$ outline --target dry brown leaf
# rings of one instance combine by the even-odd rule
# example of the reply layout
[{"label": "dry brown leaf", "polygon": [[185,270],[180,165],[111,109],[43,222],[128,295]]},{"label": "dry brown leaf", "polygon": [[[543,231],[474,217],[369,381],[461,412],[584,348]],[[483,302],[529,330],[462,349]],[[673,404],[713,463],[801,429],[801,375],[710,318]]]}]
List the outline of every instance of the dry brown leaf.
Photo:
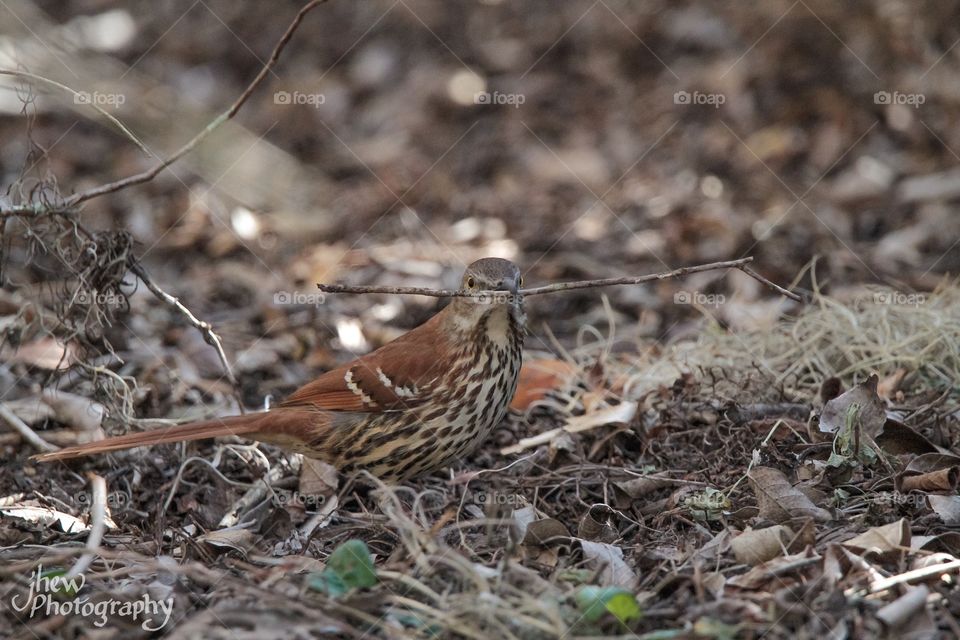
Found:
[{"label": "dry brown leaf", "polygon": [[[895,478],[895,488],[899,491],[908,491],[904,486],[917,487],[917,482],[942,484],[956,477],[960,468],[960,457],[952,454],[932,453],[928,453],[915,456]],[[934,480],[937,476],[928,475],[945,471],[946,475]],[[919,476],[928,476],[922,480],[913,480]],[[956,480],[952,486],[956,487]]]},{"label": "dry brown leaf", "polygon": [[955,466],[917,475],[905,476],[901,479],[900,488],[901,492],[909,492],[915,490],[931,492],[942,491],[956,491],[960,477],[960,467]]},{"label": "dry brown leaf", "polygon": [[732,540],[730,545],[735,557],[740,564],[756,565],[784,554],[787,543],[796,535],[789,527],[782,525],[775,525],[761,529],[747,529]]},{"label": "dry brown leaf", "polygon": [[904,454],[947,453],[923,436],[897,420],[887,418],[882,433],[875,439],[877,444],[885,451],[896,455]]},{"label": "dry brown leaf", "polygon": [[239,528],[231,528],[211,531],[199,537],[197,540],[208,544],[214,547],[231,549],[239,552],[244,555],[255,546],[255,538],[253,533],[247,529]]},{"label": "dry brown leaf", "polygon": [[820,416],[819,427],[820,431],[826,433],[835,433],[845,426],[848,413],[853,405],[858,405],[857,416],[863,434],[872,438],[878,436],[882,430],[886,419],[886,412],[883,402],[877,394],[878,377],[872,374],[867,380],[826,403]]},{"label": "dry brown leaf", "polygon": [[576,372],[575,367],[566,361],[555,359],[538,359],[523,363],[519,376],[517,390],[509,408],[520,411],[524,411],[537,401],[541,400],[551,391],[560,389],[569,383]]},{"label": "dry brown leaf", "polygon": [[880,398],[887,400],[892,400],[894,395],[899,388],[907,372],[906,368],[899,368],[879,382],[877,386],[877,393]]},{"label": "dry brown leaf", "polygon": [[600,583],[604,586],[618,586],[628,589],[632,589],[636,586],[638,579],[635,573],[626,563],[623,558],[623,552],[621,548],[613,545],[585,540],[579,540],[585,558],[591,566],[598,569],[602,566],[600,577]]},{"label": "dry brown leaf", "polygon": [[61,391],[48,390],[42,392],[43,401],[53,409],[57,421],[81,431],[94,431],[99,429],[106,414],[105,406],[86,397]]},{"label": "dry brown leaf", "polygon": [[522,539],[520,544],[527,545],[543,546],[555,542],[568,540],[570,536],[569,532],[565,526],[558,520],[550,518],[533,521],[527,525]]},{"label": "dry brown leaf", "polygon": [[335,467],[321,461],[304,457],[301,464],[299,480],[299,491],[304,496],[315,496],[327,498],[334,494],[338,486],[338,473]]},{"label": "dry brown leaf", "polygon": [[849,540],[842,542],[843,546],[865,552],[870,552],[882,554],[902,551],[910,547],[910,522],[904,518],[895,522],[880,526],[871,528]]},{"label": "dry brown leaf", "polygon": [[756,496],[761,516],[774,522],[784,522],[793,518],[802,517],[809,517],[820,522],[824,522],[834,519],[829,511],[817,506],[802,492],[791,485],[784,474],[776,469],[765,467],[757,467],[747,475]]},{"label": "dry brown leaf", "polygon": [[798,571],[810,565],[806,560],[817,557],[810,555],[811,552],[806,551],[794,555],[777,557],[754,567],[745,573],[733,577],[728,580],[729,585],[744,589],[759,589],[769,584],[771,580],[783,581],[785,576],[794,571]]},{"label": "dry brown leaf", "polygon": [[578,537],[588,540],[611,543],[619,537],[619,533],[614,525],[616,513],[612,508],[605,504],[593,504],[581,519],[578,528]]},{"label": "dry brown leaf", "polygon": [[76,362],[76,348],[73,343],[63,344],[52,337],[46,336],[30,342],[22,344],[15,350],[6,345],[0,348],[0,358],[12,362],[19,362],[30,366],[48,370],[60,370],[67,369]]},{"label": "dry brown leaf", "polygon": [[931,508],[947,526],[952,526],[960,525],[960,496],[954,495],[949,496],[933,495],[928,495],[927,498]]}]

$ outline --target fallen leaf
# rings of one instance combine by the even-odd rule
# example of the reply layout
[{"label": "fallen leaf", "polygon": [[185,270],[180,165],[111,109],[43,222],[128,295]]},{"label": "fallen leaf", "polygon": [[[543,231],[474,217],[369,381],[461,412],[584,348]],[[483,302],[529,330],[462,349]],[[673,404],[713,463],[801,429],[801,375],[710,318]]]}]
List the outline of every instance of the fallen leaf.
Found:
[{"label": "fallen leaf", "polygon": [[636,575],[623,559],[623,552],[621,548],[613,545],[580,539],[579,541],[585,558],[592,567],[597,568],[602,567],[600,579],[604,586],[617,586],[632,590],[636,585],[638,579]]},{"label": "fallen leaf", "polygon": [[895,522],[872,528],[852,538],[841,543],[843,546],[865,552],[883,554],[904,551],[910,547],[910,522],[904,518]]},{"label": "fallen leaf", "polygon": [[56,421],[82,431],[94,431],[99,429],[106,414],[106,407],[86,397],[61,391],[46,389],[42,393],[43,401],[54,410]]},{"label": "fallen leaf", "polygon": [[565,361],[556,359],[537,359],[523,363],[519,375],[517,390],[510,404],[510,408],[519,411],[525,411],[536,402],[543,399],[549,392],[561,389],[568,384],[576,372],[576,368],[571,364]]},{"label": "fallen leaf", "polygon": [[588,540],[611,543],[619,537],[619,533],[614,525],[617,512],[607,505],[601,503],[592,505],[588,511],[581,519],[578,528],[578,537]]},{"label": "fallen leaf", "polygon": [[833,519],[830,512],[816,505],[802,492],[791,485],[784,474],[776,469],[765,467],[757,467],[748,474],[748,479],[756,495],[761,517],[779,523],[798,517],[810,517],[819,522],[825,522]]},{"label": "fallen leaf", "polygon": [[199,537],[198,541],[206,543],[214,547],[230,549],[237,551],[245,556],[249,550],[255,546],[254,534],[249,530],[244,528],[235,527],[211,531]]},{"label": "fallen leaf", "polygon": [[782,525],[775,525],[770,527],[755,530],[749,529],[732,539],[730,545],[735,557],[740,564],[756,565],[772,559],[785,553],[787,543],[796,535],[789,527]]},{"label": "fallen leaf", "polygon": [[76,533],[89,530],[90,526],[74,516],[60,511],[44,507],[23,505],[0,508],[0,515],[23,520],[48,526],[58,525],[63,533]]},{"label": "fallen leaf", "polygon": [[863,434],[872,438],[878,436],[882,430],[886,419],[886,412],[882,401],[877,394],[878,377],[872,374],[867,380],[826,403],[821,414],[819,424],[820,431],[826,433],[836,433],[847,425],[848,416],[853,412]]},{"label": "fallen leaf", "polygon": [[551,518],[546,518],[529,523],[526,528],[521,544],[526,545],[531,545],[542,546],[552,541],[560,540],[564,541],[569,540],[570,534],[566,527],[558,520]]},{"label": "fallen leaf", "polygon": [[887,400],[892,400],[894,395],[899,388],[907,372],[906,368],[899,368],[879,382],[877,386],[877,393],[880,398]]},{"label": "fallen leaf", "polygon": [[928,495],[927,500],[933,510],[947,526],[955,526],[960,525],[960,496],[954,495],[949,496],[933,495]]},{"label": "fallen leaf", "polygon": [[68,368],[77,361],[76,346],[72,343],[62,344],[52,337],[47,336],[21,345],[15,350],[5,344],[0,350],[0,359],[11,362],[18,362],[31,366],[47,370],[63,370]]},{"label": "fallen leaf", "polygon": [[924,474],[904,476],[900,483],[900,491],[906,492],[917,490],[929,492],[944,491],[956,492],[960,475],[960,467],[953,466]]}]

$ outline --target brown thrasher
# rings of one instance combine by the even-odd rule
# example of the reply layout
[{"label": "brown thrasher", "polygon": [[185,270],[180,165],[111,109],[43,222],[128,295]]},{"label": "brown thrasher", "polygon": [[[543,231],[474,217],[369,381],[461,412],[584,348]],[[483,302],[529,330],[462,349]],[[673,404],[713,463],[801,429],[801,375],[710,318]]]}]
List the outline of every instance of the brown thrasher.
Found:
[{"label": "brown thrasher", "polygon": [[474,449],[504,417],[517,386],[525,324],[522,297],[517,293],[522,280],[518,269],[511,261],[486,257],[467,266],[460,289],[498,294],[454,298],[450,304],[423,324],[373,352],[326,373],[302,387],[275,408],[265,412],[216,419],[114,437],[35,456],[39,461],[52,461],[149,445],[237,435],[276,445],[330,463],[345,473],[364,469],[386,481],[402,480],[445,466]]}]

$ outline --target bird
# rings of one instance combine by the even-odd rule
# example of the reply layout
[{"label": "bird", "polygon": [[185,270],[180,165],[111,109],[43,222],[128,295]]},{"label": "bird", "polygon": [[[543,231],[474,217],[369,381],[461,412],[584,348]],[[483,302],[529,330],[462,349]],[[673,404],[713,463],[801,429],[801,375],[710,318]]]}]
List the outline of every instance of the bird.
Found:
[{"label": "bird", "polygon": [[459,288],[468,295],[454,297],[450,303],[422,324],[372,352],[322,374],[267,411],[212,419],[118,436],[34,456],[35,461],[50,462],[144,446],[236,435],[281,447],[330,464],[345,475],[365,470],[384,482],[399,482],[446,467],[476,449],[505,417],[517,387],[522,361],[522,345],[527,332],[520,269],[509,260],[487,257],[467,265]]}]

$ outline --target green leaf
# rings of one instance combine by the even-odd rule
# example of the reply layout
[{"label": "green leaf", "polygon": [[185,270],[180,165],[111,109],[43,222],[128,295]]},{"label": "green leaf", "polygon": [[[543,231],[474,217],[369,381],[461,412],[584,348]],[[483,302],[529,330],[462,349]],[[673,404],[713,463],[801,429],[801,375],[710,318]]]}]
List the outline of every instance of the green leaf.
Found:
[{"label": "green leaf", "polygon": [[610,613],[622,623],[641,617],[641,611],[633,593],[620,587],[608,587],[586,586],[578,590],[575,597],[578,605],[583,612],[583,618],[590,622],[596,622],[606,613]]},{"label": "green leaf", "polygon": [[311,588],[325,593],[335,598],[342,596],[352,590],[360,588],[371,587],[377,584],[377,576],[369,549],[363,541],[354,539],[346,541],[337,547],[330,556],[322,572],[313,574],[310,578],[308,583]]}]

